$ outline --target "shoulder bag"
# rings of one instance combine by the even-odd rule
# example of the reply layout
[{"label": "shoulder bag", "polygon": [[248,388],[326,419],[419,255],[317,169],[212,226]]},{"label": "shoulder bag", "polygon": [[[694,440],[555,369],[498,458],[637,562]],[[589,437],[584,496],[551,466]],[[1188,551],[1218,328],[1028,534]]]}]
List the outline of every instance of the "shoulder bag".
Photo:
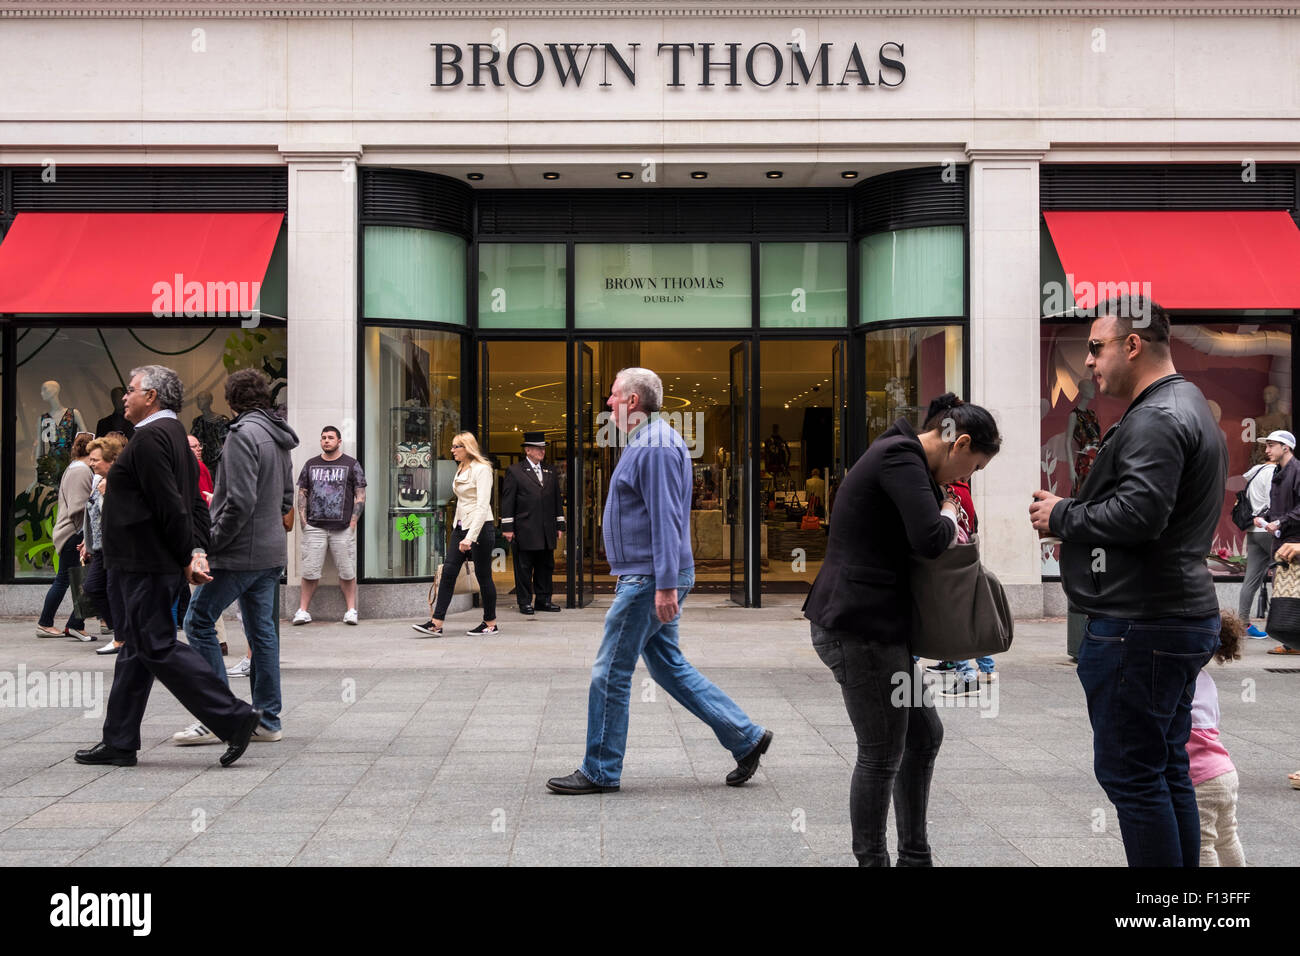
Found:
[{"label": "shoulder bag", "polygon": [[1004,589],[994,574],[982,566],[979,556],[977,535],[967,542],[953,545],[932,561],[913,554],[910,564],[913,607],[911,649],[913,655],[944,661],[968,659],[1005,652],[1012,643],[1014,626],[1010,606]]}]

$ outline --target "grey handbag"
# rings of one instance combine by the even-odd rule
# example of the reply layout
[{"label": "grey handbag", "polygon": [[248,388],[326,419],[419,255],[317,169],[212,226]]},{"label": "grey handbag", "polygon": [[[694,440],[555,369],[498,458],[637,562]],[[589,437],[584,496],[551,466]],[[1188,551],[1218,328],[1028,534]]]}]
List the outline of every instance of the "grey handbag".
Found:
[{"label": "grey handbag", "polygon": [[911,651],[913,655],[944,661],[964,660],[1003,652],[1009,649],[1013,638],[1013,619],[1006,594],[998,579],[980,564],[977,536],[969,542],[954,545],[932,560],[911,556],[911,586],[913,605]]}]

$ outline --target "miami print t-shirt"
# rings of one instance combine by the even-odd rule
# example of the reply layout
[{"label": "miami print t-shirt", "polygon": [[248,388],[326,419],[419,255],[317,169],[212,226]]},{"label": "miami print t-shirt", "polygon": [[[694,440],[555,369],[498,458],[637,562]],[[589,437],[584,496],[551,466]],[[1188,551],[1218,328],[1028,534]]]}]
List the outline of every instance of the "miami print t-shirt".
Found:
[{"label": "miami print t-shirt", "polygon": [[351,521],[357,488],[366,486],[365,476],[357,460],[347,455],[341,455],[336,459],[328,461],[319,456],[312,458],[302,467],[297,486],[307,492],[307,524],[325,530],[342,530],[348,527]]}]

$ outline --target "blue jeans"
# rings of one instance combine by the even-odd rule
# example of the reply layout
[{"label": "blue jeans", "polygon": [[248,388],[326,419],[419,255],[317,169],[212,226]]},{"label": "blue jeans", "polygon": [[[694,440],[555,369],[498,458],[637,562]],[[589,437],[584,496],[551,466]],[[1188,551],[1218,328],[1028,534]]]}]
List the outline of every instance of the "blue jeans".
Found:
[{"label": "blue jeans", "polygon": [[252,655],[249,674],[252,706],[263,711],[262,724],[270,730],[281,730],[281,700],[279,638],[276,623],[275,595],[282,568],[245,571],[212,569],[212,582],[197,587],[193,595],[183,624],[190,646],[200,653],[227,686],[228,680],[215,627],[217,619],[229,605],[238,599],[245,632]]},{"label": "blue jeans", "polygon": [[1077,672],[1085,693],[1094,737],[1094,768],[1097,779],[1115,806],[1129,866],[1198,867],[1201,825],[1191,780],[1186,745],[1191,727],[1191,708],[1196,678],[1219,644],[1220,617],[1137,620],[1090,618],[1079,652]]},{"label": "blue jeans", "polygon": [[[587,748],[581,771],[590,781],[605,786],[619,785],[627,738],[632,677],[638,657],[642,657],[653,680],[698,719],[707,724],[737,760],[751,752],[765,733],[725,694],[684,659],[677,644],[679,615],[666,625],[657,619],[655,607],[655,583],[653,575],[623,575],[618,578],[614,599],[606,616],[603,639],[593,668],[589,694]],[[678,577],[679,607],[694,584],[694,569],[685,569]]]},{"label": "blue jeans", "polygon": [[985,656],[975,660],[973,665],[971,660],[956,661],[955,675],[961,679],[967,681],[977,679],[976,670],[977,665],[979,673],[990,674],[996,669],[992,656]]}]

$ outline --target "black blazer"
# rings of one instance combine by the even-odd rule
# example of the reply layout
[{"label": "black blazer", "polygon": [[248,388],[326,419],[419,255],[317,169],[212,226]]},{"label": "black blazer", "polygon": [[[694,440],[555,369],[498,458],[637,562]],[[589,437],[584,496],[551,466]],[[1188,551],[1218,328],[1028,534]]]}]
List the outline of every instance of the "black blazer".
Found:
[{"label": "black blazer", "polygon": [[865,640],[893,643],[909,640],[911,623],[909,562],[912,552],[933,559],[948,547],[956,532],[954,523],[940,514],[942,494],[929,470],[920,442],[910,424],[901,418],[869,446],[865,454],[850,468],[834,500],[826,558],[803,607],[806,618],[825,628],[854,632]]},{"label": "black blazer", "polygon": [[103,503],[103,555],[106,568],[137,573],[179,573],[190,561],[193,548],[207,548],[210,518],[198,488],[198,464],[188,445],[188,436],[179,421],[162,418],[136,430],[107,475],[108,490]]},{"label": "black blazer", "polygon": [[542,481],[539,485],[530,463],[525,460],[515,463],[508,468],[503,481],[500,499],[500,529],[502,533],[512,532],[516,535],[514,542],[523,551],[553,550],[557,546],[558,533],[565,530],[564,501],[558,474],[546,464],[542,463]]}]

